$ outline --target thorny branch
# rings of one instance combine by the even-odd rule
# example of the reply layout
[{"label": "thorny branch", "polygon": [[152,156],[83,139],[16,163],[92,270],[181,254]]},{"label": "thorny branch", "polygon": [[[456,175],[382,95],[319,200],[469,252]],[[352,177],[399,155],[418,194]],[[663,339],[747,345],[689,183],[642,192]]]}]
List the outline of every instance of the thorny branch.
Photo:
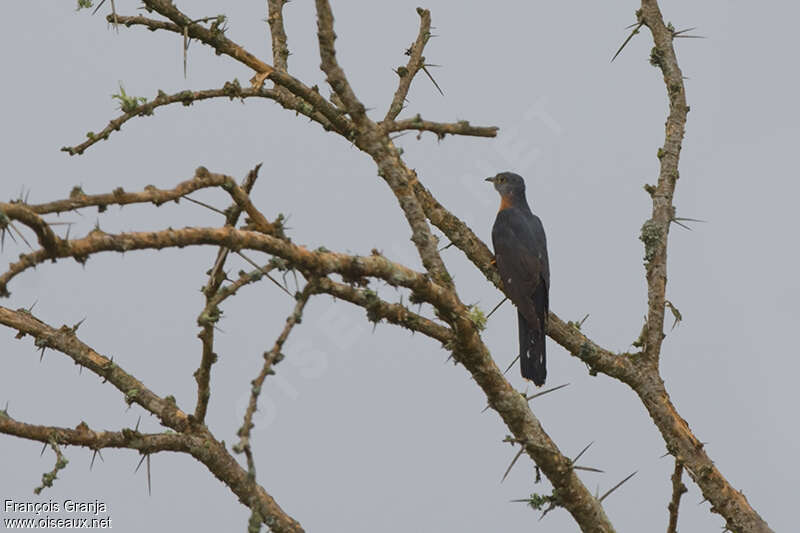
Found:
[{"label": "thorny branch", "polygon": [[253,476],[255,476],[255,467],[253,462],[250,441],[251,430],[254,426],[252,419],[258,405],[258,398],[261,392],[266,377],[274,372],[272,367],[283,359],[284,355],[281,351],[295,325],[300,323],[303,311],[309,299],[315,290],[316,280],[311,279],[302,292],[297,294],[297,302],[292,312],[287,318],[285,326],[273,345],[272,349],[262,355],[264,360],[260,373],[251,381],[251,393],[247,408],[246,408],[242,425],[237,433],[240,438],[239,442],[234,447],[234,451],[246,453],[248,460],[248,467]]},{"label": "thorny branch", "polygon": [[416,74],[424,65],[424,58],[422,54],[427,41],[431,38],[431,16],[429,10],[418,8],[417,11],[420,17],[420,27],[418,37],[406,53],[410,56],[407,65],[398,69],[397,73],[400,79],[398,86],[383,122],[386,123],[393,121],[403,109],[412,82]]},{"label": "thorny branch", "polygon": [[114,131],[119,131],[126,122],[136,117],[152,116],[157,108],[173,104],[181,104],[187,107],[198,101],[222,98],[245,100],[251,98],[264,98],[274,100],[284,107],[306,116],[321,125],[326,130],[332,130],[336,127],[323,115],[315,110],[310,106],[286,94],[274,89],[268,89],[261,87],[241,87],[237,79],[224,84],[222,88],[197,91],[186,90],[168,96],[160,90],[154,99],[135,105],[128,109],[123,109],[124,113],[118,117],[111,120],[107,126],[98,133],[90,132],[86,134],[87,140],[77,145],[64,147],[61,150],[72,155],[82,155],[86,149],[101,141],[107,140]]},{"label": "thorny branch", "polygon": [[[173,397],[162,398],[151,391],[140,381],[122,369],[117,363],[98,353],[79,339],[75,333],[75,329],[66,326],[56,329],[46,324],[25,310],[13,311],[0,305],[0,324],[18,331],[18,339],[30,334],[35,340],[36,346],[50,348],[69,356],[75,363],[88,369],[114,386],[124,395],[125,402],[129,404],[136,403],[157,417],[161,424],[177,432],[183,438],[181,448],[206,466],[211,472],[234,492],[245,505],[256,508],[266,520],[270,521],[273,531],[296,533],[302,532],[301,526],[285,513],[268,493],[254,481],[204,425],[178,408]],[[0,414],[0,432],[7,428],[10,432],[41,436],[42,429],[14,422],[6,413]],[[88,429],[79,425],[75,433],[61,433],[67,438],[74,438],[74,443],[90,447],[100,436],[86,437]]]},{"label": "thorny branch", "polygon": [[668,504],[669,518],[667,530],[667,533],[677,533],[677,525],[680,500],[682,495],[688,490],[682,481],[683,466],[676,458],[674,471],[671,477],[672,487],[672,495],[670,503]]},{"label": "thorny branch", "polygon": [[[198,323],[202,329],[198,335],[202,343],[202,354],[200,366],[194,374],[198,387],[195,417],[200,422],[204,421],[211,393],[210,384],[211,366],[217,361],[217,356],[214,352],[214,331],[215,325],[221,314],[217,304],[225,297],[220,296],[221,286],[225,279],[224,265],[229,253],[227,248],[221,247],[218,251],[215,261],[209,272],[209,279],[203,290],[206,300],[206,304],[203,311],[198,319]],[[234,202],[226,211],[225,227],[235,227],[243,210],[245,205],[250,204],[249,195],[256,181],[261,164],[259,164],[248,174],[243,183],[241,189],[244,195],[248,195],[246,200],[240,194],[238,202]],[[272,227],[261,215],[259,219],[264,230],[274,231]],[[235,286],[227,294],[233,294],[239,288]]]},{"label": "thorny branch", "polygon": [[[390,187],[406,217],[426,272],[416,272],[376,254],[364,257],[319,250],[312,252],[287,240],[279,223],[272,223],[250,202],[249,190],[228,177],[199,168],[194,178],[169,191],[149,188],[136,194],[117,189],[110,194],[89,196],[76,188],[68,199],[42,204],[0,203],[0,222],[15,220],[33,230],[42,249],[23,255],[0,278],[0,295],[8,296],[7,283],[16,275],[47,260],[71,257],[83,262],[93,253],[203,245],[221,247],[208,282],[204,314],[212,314],[217,305],[259,276],[246,274],[224,287],[221,267],[228,250],[253,249],[273,255],[311,280],[302,295],[325,293],[363,307],[372,322],[383,319],[438,340],[467,368],[522,447],[554,485],[558,498],[552,502],[566,507],[584,531],[614,531],[597,498],[593,497],[576,476],[571,461],[560,453],[529,408],[525,397],[511,387],[494,363],[441,258],[428,222],[439,228],[497,288],[501,288],[490,250],[467,226],[439,203],[405,164],[389,135],[404,130],[431,131],[440,138],[447,134],[493,137],[497,128],[471,126],[468,122],[436,123],[416,117],[397,121],[415,75],[426,66],[423,51],[430,37],[430,12],[419,8],[420,32],[408,51],[409,63],[398,70],[400,81],[383,122],[373,123],[336,60],[333,14],[327,0],[316,0],[321,66],[337,98],[331,102],[287,72],[289,52],[282,11],[286,0],[267,0],[274,65],[269,65],[228,38],[220,25],[203,26],[211,19],[192,19],[168,0],[144,0],[145,8],[168,20],[113,14],[115,23],[173,32],[187,39],[196,39],[254,71],[253,87],[246,90],[233,81],[218,89],[157,96],[153,101],[133,104],[88,141],[64,150],[77,155],[131,118],[150,114],[159,106],[222,97],[236,98],[265,97],[305,116],[352,142],[375,161],[379,174]],[[586,362],[593,374],[601,372],[625,382],[637,392],[676,460],[676,469],[683,465],[733,531],[770,531],[761,518],[717,470],[670,401],[658,372],[664,318],[667,234],[675,213],[672,202],[687,111],[683,81],[671,42],[677,33],[664,24],[656,0],[643,0],[637,15],[637,27],[648,26],[655,42],[650,61],[662,70],[670,104],[664,147],[659,150],[660,170],[657,185],[650,188],[654,212],[642,228],[648,283],[648,313],[643,352],[615,354],[595,344],[574,324],[550,314],[548,334],[575,356]],[[127,403],[138,403],[179,434],[160,436],[123,432],[97,434],[80,425],[74,430],[27,425],[0,413],[0,432],[48,442],[55,438],[90,447],[143,447],[174,446],[200,460],[275,531],[303,531],[210,434],[203,422],[207,402],[208,376],[198,379],[198,403],[195,415],[184,414],[170,398],[162,399],[116,365],[78,340],[74,328],[53,329],[26,312],[0,307],[0,324],[34,336],[38,347],[59,350],[113,384],[124,394]],[[202,228],[107,234],[98,229],[79,239],[60,239],[40,216],[93,206],[102,211],[109,205],[175,201],[197,189],[221,186],[234,199],[234,221],[221,228]],[[404,305],[384,301],[362,284],[373,277],[410,290],[415,301],[432,303],[440,323],[409,311]],[[266,376],[293,324],[288,324],[261,372]],[[199,370],[210,370],[213,353],[210,341]],[[233,227],[240,212],[247,212],[248,222],[244,230]],[[342,276],[344,284],[327,278],[333,272]],[[275,84],[274,90],[261,88],[267,78]],[[204,332],[214,320],[202,321]],[[246,445],[248,463],[252,468],[252,457]]]}]

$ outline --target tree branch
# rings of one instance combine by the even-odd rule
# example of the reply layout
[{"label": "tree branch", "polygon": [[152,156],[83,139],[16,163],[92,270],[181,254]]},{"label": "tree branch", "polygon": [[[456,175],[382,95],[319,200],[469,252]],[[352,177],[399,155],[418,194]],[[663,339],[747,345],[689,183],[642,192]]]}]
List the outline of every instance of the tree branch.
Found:
[{"label": "tree branch", "polygon": [[336,35],[333,29],[333,16],[329,2],[325,0],[316,0],[318,31],[318,37],[321,61],[321,68],[327,76],[327,81],[341,101],[357,126],[362,127],[369,121],[366,115],[365,107],[356,96],[344,72],[338,64],[334,43]]},{"label": "tree branch", "polygon": [[5,229],[6,224],[4,219],[12,220],[16,220],[28,227],[35,233],[40,244],[44,250],[50,253],[54,253],[58,245],[60,240],[55,234],[49,224],[39,217],[37,213],[22,203],[8,203],[0,202],[0,229]]},{"label": "tree branch", "polygon": [[648,312],[645,336],[644,356],[657,366],[662,343],[665,306],[667,244],[670,222],[674,216],[673,195],[678,176],[678,165],[688,110],[682,73],[678,65],[674,49],[672,33],[665,25],[656,0],[643,0],[639,18],[651,31],[655,45],[651,53],[651,63],[661,69],[667,90],[670,111],[667,120],[664,147],[659,149],[660,169],[657,185],[651,195],[653,205],[651,218],[644,223],[640,237],[645,247],[646,274],[648,286]]},{"label": "tree branch", "polygon": [[667,533],[677,533],[677,525],[680,501],[682,495],[688,490],[681,480],[683,471],[683,467],[680,462],[676,458],[674,471],[671,477],[672,487],[672,497],[670,503],[668,504],[669,518]]},{"label": "tree branch", "polygon": [[109,234],[97,229],[83,238],[63,241],[56,255],[52,255],[43,250],[20,256],[19,261],[11,264],[8,271],[0,276],[0,294],[10,279],[27,269],[50,259],[73,257],[81,261],[96,253],[108,251],[124,252],[147,249],[156,250],[197,245],[208,245],[223,246],[233,250],[248,249],[257,250],[283,258],[291,265],[295,265],[314,275],[323,276],[336,272],[348,280],[359,280],[365,277],[374,277],[382,279],[393,286],[401,286],[411,289],[419,299],[436,305],[454,307],[455,301],[452,294],[430,280],[428,276],[380,256],[359,256],[318,250],[311,252],[284,239],[263,233],[226,227],[214,228],[187,227],[153,232],[140,232]]},{"label": "tree branch", "polygon": [[454,135],[482,137],[496,137],[498,129],[497,127],[472,126],[468,121],[461,121],[454,123],[445,123],[423,120],[420,115],[416,115],[414,118],[397,121],[389,121],[385,120],[379,124],[386,133],[414,130],[422,132],[426,131],[434,133],[439,139],[443,139],[447,134]]},{"label": "tree branch", "polygon": [[406,67],[399,68],[397,72],[400,79],[398,86],[383,122],[383,125],[393,121],[403,109],[406,98],[412,82],[415,76],[424,65],[424,58],[422,55],[424,48],[431,36],[430,30],[431,24],[430,10],[417,8],[417,12],[420,17],[420,29],[416,40],[406,52],[409,57]]},{"label": "tree branch", "polygon": [[43,443],[54,441],[59,444],[63,444],[86,447],[95,450],[110,448],[121,448],[137,450],[144,454],[156,453],[162,451],[188,452],[189,447],[188,442],[190,437],[180,433],[168,433],[146,434],[127,428],[120,431],[92,431],[87,424],[82,422],[73,429],[51,426],[34,425],[15,420],[9,416],[0,413],[0,433]]},{"label": "tree branch", "polygon": [[219,98],[238,99],[242,100],[253,97],[270,99],[275,101],[285,108],[301,114],[320,124],[326,130],[335,130],[336,126],[329,121],[323,114],[315,111],[313,107],[290,95],[276,90],[258,87],[242,88],[237,80],[230,82],[226,82],[222,88],[197,91],[186,90],[171,95],[167,95],[160,91],[154,99],[134,106],[129,109],[125,109],[123,114],[116,118],[111,120],[107,126],[98,133],[91,132],[87,133],[87,140],[77,145],[61,147],[61,150],[72,155],[82,155],[86,149],[103,140],[107,140],[114,131],[119,131],[122,125],[133,118],[138,117],[151,116],[157,108],[179,103],[185,106],[191,106],[194,102]]},{"label": "tree branch", "polygon": [[[198,323],[203,329],[198,335],[202,343],[202,355],[200,365],[194,374],[198,387],[195,417],[200,422],[204,421],[211,392],[210,383],[211,367],[217,359],[213,349],[215,324],[221,314],[217,304],[223,299],[218,295],[221,286],[226,277],[223,268],[229,253],[227,248],[222,247],[218,251],[214,264],[209,272],[209,279],[203,291],[206,299],[204,310],[198,318]],[[243,182],[241,189],[246,199],[239,195],[239,202],[234,202],[226,211],[226,227],[235,227],[244,208],[249,202],[249,194],[257,179],[260,163],[254,169],[250,171]],[[233,294],[239,287],[235,287],[226,294]]]},{"label": "tree branch", "polygon": [[284,87],[327,118],[344,135],[352,130],[352,125],[335,106],[323,98],[315,88],[309,88],[292,76],[263,62],[223,35],[223,31],[213,31],[195,22],[182,12],[169,0],[143,0],[146,6],[172,21],[172,25],[143,17],[118,17],[121,25],[143,25],[153,29],[167,30],[183,35],[185,30],[189,37],[196,39],[214,48],[218,53],[227,55],[254,70],[258,76],[263,76]]},{"label": "tree branch", "polygon": [[288,0],[268,0],[268,22],[270,27],[273,55],[273,63],[276,70],[286,72],[288,68],[288,58],[290,54],[287,43],[287,36],[285,32],[283,21],[283,8]]},{"label": "tree branch", "polygon": [[34,339],[36,347],[41,349],[50,348],[63,353],[73,359],[75,363],[88,369],[113,385],[123,394],[128,404],[136,403],[159,418],[162,424],[179,432],[187,429],[190,423],[187,415],[172,402],[162,399],[151,391],[140,381],[126,372],[110,359],[98,353],[77,338],[74,328],[66,326],[55,329],[40,320],[24,309],[14,311],[0,305],[0,323],[18,331],[17,339],[30,334]]},{"label": "tree branch", "polygon": [[401,304],[387,302],[379,298],[375,292],[332,281],[328,278],[320,278],[315,287],[315,291],[319,293],[326,293],[364,308],[367,312],[367,316],[370,321],[376,323],[383,319],[412,331],[416,331],[441,342],[443,346],[448,347],[453,345],[454,337],[452,330],[410,310]]},{"label": "tree branch", "polygon": [[725,518],[727,527],[733,531],[766,532],[770,530],[767,524],[749,504],[743,495],[731,486],[704,451],[702,445],[691,432],[687,424],[677,413],[670,400],[658,371],[659,357],[662,343],[665,306],[667,244],[670,222],[674,218],[673,195],[678,176],[678,165],[688,110],[682,73],[679,67],[673,45],[674,31],[666,26],[656,0],[642,0],[641,8],[637,13],[638,21],[648,27],[653,35],[654,47],[651,53],[651,63],[662,71],[669,101],[669,114],[667,120],[664,146],[659,149],[660,169],[657,184],[651,195],[653,203],[652,216],[642,227],[641,239],[644,243],[648,289],[648,312],[645,335],[642,371],[632,386],[642,400],[662,434],[670,453],[682,462],[707,499],[712,503],[712,511],[717,512]]},{"label": "tree branch", "polygon": [[[73,328],[63,326],[57,330],[51,327],[24,310],[13,311],[0,305],[0,324],[18,330],[18,339],[27,334],[33,336],[37,347],[54,349],[63,353],[82,366],[108,381],[124,394],[126,403],[136,403],[158,417],[162,424],[183,434],[184,439],[181,445],[233,491],[246,506],[257,510],[274,532],[296,533],[302,532],[300,525],[285,513],[269,494],[255,482],[227,451],[222,443],[218,442],[203,424],[199,424],[191,417],[179,409],[172,397],[163,399],[152,392],[141,382],[123,370],[111,360],[99,354],[78,339]],[[5,412],[0,417],[0,432],[15,432],[43,436],[40,429],[18,425]],[[65,438],[79,438],[78,433],[85,433],[89,429],[79,426],[74,433],[64,433]],[[166,439],[158,442],[171,443],[177,447],[179,441]],[[89,445],[100,437],[89,437]]]},{"label": "tree branch", "polygon": [[253,427],[252,417],[257,409],[259,395],[266,377],[274,372],[272,366],[283,359],[282,348],[296,324],[300,323],[303,311],[311,295],[315,294],[315,280],[311,279],[307,284],[303,291],[297,294],[297,302],[292,312],[287,318],[284,328],[276,340],[271,350],[263,354],[264,363],[260,372],[251,382],[251,392],[249,402],[245,412],[242,425],[237,434],[240,438],[239,442],[234,446],[234,451],[247,453],[248,465],[251,472],[255,475],[255,469],[252,459],[250,443],[250,434]]}]

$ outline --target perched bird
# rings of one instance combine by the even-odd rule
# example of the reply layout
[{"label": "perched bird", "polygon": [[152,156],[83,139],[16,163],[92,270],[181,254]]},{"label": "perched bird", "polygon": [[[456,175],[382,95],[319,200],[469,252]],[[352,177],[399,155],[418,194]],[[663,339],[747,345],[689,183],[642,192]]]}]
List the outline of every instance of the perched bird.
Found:
[{"label": "perched bird", "polygon": [[494,185],[501,198],[500,208],[492,229],[492,238],[497,267],[506,293],[518,310],[518,318],[521,374],[524,378],[532,380],[536,386],[544,385],[546,376],[545,334],[549,307],[549,294],[550,278],[545,233],[540,219],[531,211],[525,196],[525,183],[522,177],[509,171],[485,179]]}]

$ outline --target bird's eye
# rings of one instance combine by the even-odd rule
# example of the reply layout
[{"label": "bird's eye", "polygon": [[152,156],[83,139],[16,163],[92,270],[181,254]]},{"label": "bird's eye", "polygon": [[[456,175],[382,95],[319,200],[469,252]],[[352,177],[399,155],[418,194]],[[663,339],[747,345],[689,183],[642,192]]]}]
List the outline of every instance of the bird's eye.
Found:
[{"label": "bird's eye", "polygon": [[502,177],[502,176],[498,178],[498,182],[500,183],[504,183],[506,181],[505,177]]}]

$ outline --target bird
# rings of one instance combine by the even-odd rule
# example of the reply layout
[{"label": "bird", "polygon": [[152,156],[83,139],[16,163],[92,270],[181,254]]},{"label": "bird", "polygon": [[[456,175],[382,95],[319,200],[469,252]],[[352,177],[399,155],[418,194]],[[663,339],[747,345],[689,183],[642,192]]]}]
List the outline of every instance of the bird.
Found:
[{"label": "bird", "polygon": [[549,308],[550,275],[545,232],[541,220],[532,212],[526,199],[524,178],[511,172],[502,172],[485,180],[493,184],[502,199],[492,230],[492,240],[497,268],[502,280],[504,291],[517,309],[518,323],[520,368],[523,378],[530,380],[537,386],[543,386],[546,378],[546,362],[545,337]]}]

